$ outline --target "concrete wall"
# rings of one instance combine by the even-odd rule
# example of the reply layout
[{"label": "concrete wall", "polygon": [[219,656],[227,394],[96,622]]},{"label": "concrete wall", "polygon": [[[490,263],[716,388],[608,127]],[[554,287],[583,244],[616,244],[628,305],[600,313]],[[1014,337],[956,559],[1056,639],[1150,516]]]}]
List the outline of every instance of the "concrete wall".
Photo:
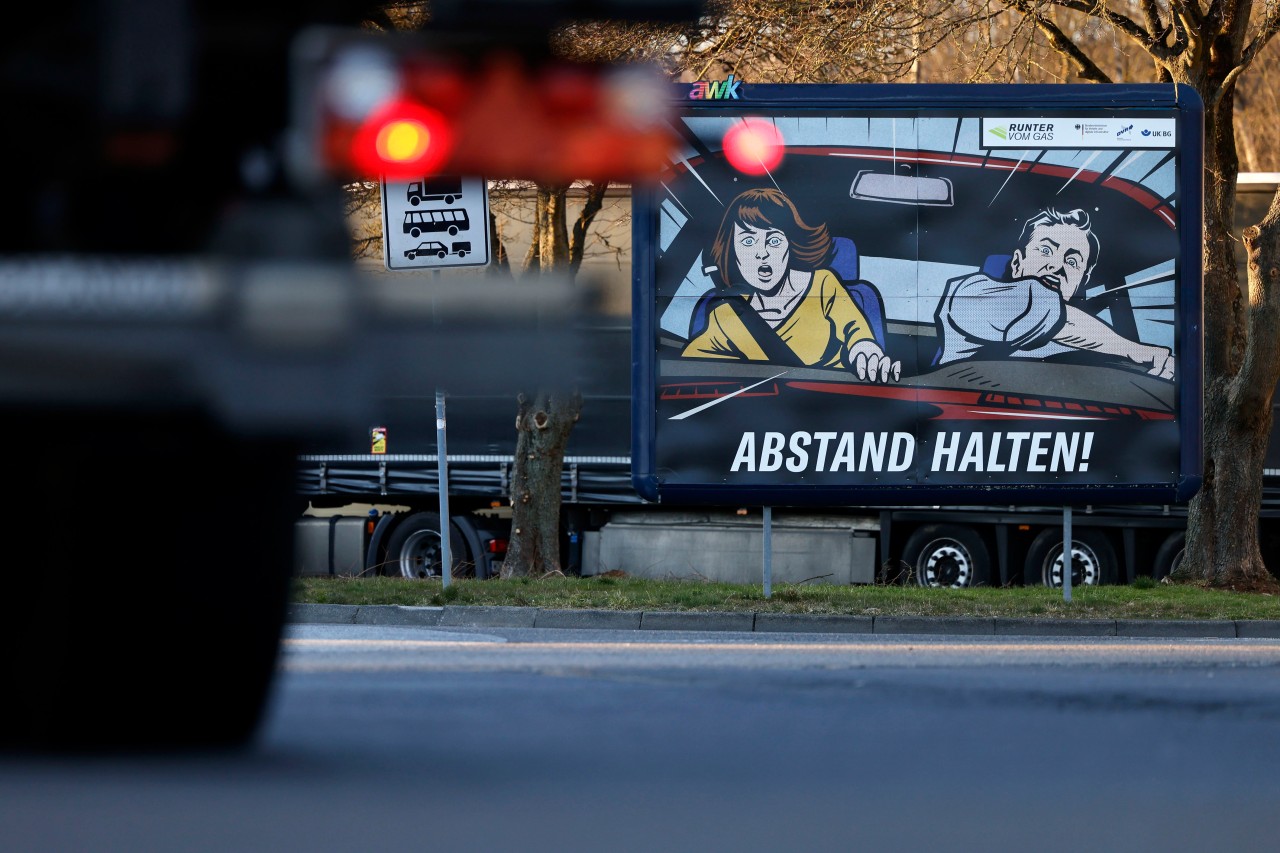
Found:
[{"label": "concrete wall", "polygon": [[[592,575],[619,569],[631,576],[660,579],[697,579],[738,583],[762,583],[763,573],[763,541],[762,514],[740,517],[727,513],[619,513],[598,532],[585,535],[583,575]],[[775,512],[772,527],[772,578],[775,583],[797,583],[803,581],[835,584],[874,583],[877,561],[876,518],[844,518]]]}]

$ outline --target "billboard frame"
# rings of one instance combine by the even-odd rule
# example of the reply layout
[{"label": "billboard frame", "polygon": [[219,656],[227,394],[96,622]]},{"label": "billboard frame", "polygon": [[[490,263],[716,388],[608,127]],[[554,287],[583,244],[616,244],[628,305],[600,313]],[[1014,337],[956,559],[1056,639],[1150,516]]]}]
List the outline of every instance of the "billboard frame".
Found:
[{"label": "billboard frame", "polygon": [[659,467],[655,397],[657,386],[655,341],[661,331],[656,309],[656,270],[660,257],[658,221],[665,190],[660,182],[634,188],[633,251],[632,479],[637,492],[648,501],[708,505],[929,505],[1182,503],[1190,499],[1200,487],[1202,458],[1202,285],[1203,103],[1188,86],[1169,84],[1092,85],[912,84],[798,84],[754,85],[738,82],[732,99],[689,98],[698,88],[689,83],[672,86],[678,116],[739,114],[743,116],[802,115],[805,111],[846,110],[889,115],[913,111],[952,111],[958,116],[980,116],[1037,111],[1053,113],[1157,110],[1175,115],[1177,126],[1177,232],[1179,273],[1177,277],[1177,372],[1178,470],[1159,482],[1088,483],[1063,481],[1051,483],[892,484],[736,483],[712,480],[675,482]]}]

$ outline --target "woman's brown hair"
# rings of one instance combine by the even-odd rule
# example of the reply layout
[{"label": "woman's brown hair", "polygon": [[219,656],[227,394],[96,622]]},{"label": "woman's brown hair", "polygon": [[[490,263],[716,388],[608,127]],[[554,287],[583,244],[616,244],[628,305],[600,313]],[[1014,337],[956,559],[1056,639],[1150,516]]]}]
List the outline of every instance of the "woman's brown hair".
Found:
[{"label": "woman's brown hair", "polygon": [[757,228],[777,228],[785,234],[789,242],[790,266],[810,273],[827,265],[833,253],[833,243],[825,224],[811,226],[804,222],[793,203],[785,193],[773,188],[746,190],[735,198],[727,208],[711,248],[711,261],[717,268],[720,288],[728,288],[734,284],[730,272],[737,266],[733,243],[735,223]]}]

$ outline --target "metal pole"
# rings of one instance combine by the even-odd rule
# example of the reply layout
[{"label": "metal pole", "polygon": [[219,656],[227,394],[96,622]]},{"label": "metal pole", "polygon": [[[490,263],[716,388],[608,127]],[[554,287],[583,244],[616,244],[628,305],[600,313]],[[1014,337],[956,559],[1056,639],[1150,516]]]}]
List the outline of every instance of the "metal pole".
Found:
[{"label": "metal pole", "polygon": [[1063,546],[1063,596],[1064,602],[1072,602],[1072,508],[1064,505],[1063,512],[1064,541]]},{"label": "metal pole", "polygon": [[443,588],[447,588],[451,581],[450,520],[448,499],[449,489],[447,458],[446,435],[445,396],[443,391],[436,390],[436,418],[438,461],[439,506],[441,549],[441,575]]},{"label": "metal pole", "polygon": [[767,506],[763,508],[763,573],[764,595],[766,599],[771,598],[771,550],[772,528],[772,514],[771,507]]}]

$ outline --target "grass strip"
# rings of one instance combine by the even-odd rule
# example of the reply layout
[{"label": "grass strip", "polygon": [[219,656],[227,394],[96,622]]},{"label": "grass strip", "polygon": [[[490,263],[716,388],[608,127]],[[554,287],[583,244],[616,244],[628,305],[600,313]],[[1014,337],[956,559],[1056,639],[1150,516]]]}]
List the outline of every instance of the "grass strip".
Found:
[{"label": "grass strip", "polygon": [[704,611],[901,616],[960,616],[1016,618],[1222,620],[1280,619],[1280,597],[1209,589],[1186,585],[1155,584],[1144,578],[1131,586],[1076,587],[1070,603],[1064,602],[1061,590],[1038,588],[929,589],[910,586],[855,586],[774,584],[771,598],[765,598],[762,586],[681,580],[656,580],[621,577],[557,577],[452,581],[446,590],[439,581],[378,577],[374,578],[299,578],[294,581],[293,600],[299,603],[434,606],[443,604],[644,611]]}]

